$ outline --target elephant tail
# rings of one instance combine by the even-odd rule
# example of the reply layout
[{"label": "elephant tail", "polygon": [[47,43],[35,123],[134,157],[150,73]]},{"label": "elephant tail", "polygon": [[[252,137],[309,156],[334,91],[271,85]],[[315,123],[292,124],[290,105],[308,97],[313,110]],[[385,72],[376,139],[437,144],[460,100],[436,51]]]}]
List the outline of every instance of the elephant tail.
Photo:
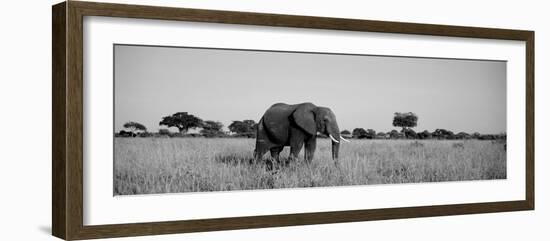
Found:
[{"label": "elephant tail", "polygon": [[262,117],[259,121],[259,122],[256,126],[256,136],[258,137],[260,134],[260,130],[261,132],[264,127],[265,129],[264,122],[264,118]]},{"label": "elephant tail", "polygon": [[269,140],[269,134],[268,130],[265,125],[264,117],[262,117],[256,127],[256,144],[258,144],[260,142],[265,142],[265,141]]}]

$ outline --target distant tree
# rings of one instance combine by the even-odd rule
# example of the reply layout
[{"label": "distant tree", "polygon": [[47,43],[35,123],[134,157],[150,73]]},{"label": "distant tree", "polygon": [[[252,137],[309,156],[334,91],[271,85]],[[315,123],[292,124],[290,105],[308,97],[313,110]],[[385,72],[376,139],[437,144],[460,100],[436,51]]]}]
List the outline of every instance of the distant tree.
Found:
[{"label": "distant tree", "polygon": [[223,129],[223,124],[220,122],[208,120],[203,122],[202,128],[205,130],[221,131],[222,127]]},{"label": "distant tree", "polygon": [[140,132],[142,133],[138,133],[137,136],[142,137],[152,137],[153,135],[153,133],[147,132]]},{"label": "distant tree", "polygon": [[481,135],[479,139],[482,140],[495,140],[497,139],[496,135],[486,134],[482,134],[484,135]]},{"label": "distant tree", "polygon": [[376,139],[386,139],[386,133],[382,132],[378,132],[376,135]]},{"label": "distant tree", "polygon": [[417,124],[418,119],[417,115],[411,112],[403,113],[396,112],[394,115],[392,126],[404,128],[402,130],[403,134],[407,128],[408,129],[409,129],[418,125]]},{"label": "distant tree", "polygon": [[422,131],[424,132],[417,133],[417,138],[420,139],[430,139],[431,137],[431,133],[427,130]]},{"label": "distant tree", "polygon": [[137,136],[136,133],[130,131],[120,130],[119,133],[115,134],[116,137],[135,137]]},{"label": "distant tree", "polygon": [[348,130],[343,130],[345,131],[341,131],[340,133],[342,137],[347,138],[352,138],[352,133]]},{"label": "distant tree", "polygon": [[460,132],[458,133],[454,136],[458,139],[469,139],[471,138],[470,134],[469,134],[465,132]]},{"label": "distant tree", "polygon": [[167,129],[159,129],[158,134],[160,135],[164,135],[168,136],[170,135],[170,131]]},{"label": "distant tree", "polygon": [[222,132],[223,124],[220,122],[208,120],[203,122],[202,127],[203,129],[199,132],[202,134],[206,137],[219,137],[224,135],[223,130]]},{"label": "distant tree", "polygon": [[162,119],[159,123],[159,125],[164,125],[170,127],[175,127],[179,130],[180,134],[184,134],[185,133],[189,131],[187,130],[194,128],[201,127],[203,122],[200,118],[193,116],[195,115],[188,114],[188,112],[179,112],[170,116],[166,116],[162,118]]},{"label": "distant tree", "polygon": [[405,127],[402,131],[403,135],[404,133],[405,138],[410,139],[415,139],[417,138],[417,134],[414,130],[406,128]]},{"label": "distant tree", "polygon": [[400,137],[400,133],[396,130],[394,130],[396,129],[392,130],[388,133],[391,139],[398,139]]},{"label": "distant tree", "polygon": [[376,135],[376,131],[372,129],[367,129],[366,132],[366,139],[375,139]]},{"label": "distant tree", "polygon": [[361,128],[355,128],[354,130],[353,128],[352,134],[353,138],[361,139],[366,138],[368,133],[367,132],[365,129]]},{"label": "distant tree", "polygon": [[243,136],[251,138],[255,137],[257,124],[254,120],[245,120],[241,121],[233,121],[228,127],[229,130],[234,133],[237,133],[237,136]]},{"label": "distant tree", "polygon": [[474,132],[471,136],[473,137],[471,138],[478,139],[479,139],[481,135],[479,132]]},{"label": "distant tree", "polygon": [[123,127],[132,131],[133,132],[139,132],[137,131],[146,132],[147,130],[147,128],[143,125],[137,122],[135,122],[129,121],[131,122],[126,122],[123,126]]},{"label": "distant tree", "polygon": [[443,129],[436,129],[432,134],[433,137],[439,139],[454,139],[454,133],[451,131]]}]

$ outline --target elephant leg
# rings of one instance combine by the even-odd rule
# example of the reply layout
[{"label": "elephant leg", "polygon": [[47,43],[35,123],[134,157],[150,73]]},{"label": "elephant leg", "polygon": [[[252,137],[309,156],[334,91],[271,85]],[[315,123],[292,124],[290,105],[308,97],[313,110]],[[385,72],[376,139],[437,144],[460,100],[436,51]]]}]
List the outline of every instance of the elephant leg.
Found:
[{"label": "elephant leg", "polygon": [[268,171],[269,170],[273,170],[275,166],[279,164],[279,155],[282,150],[285,147],[283,146],[277,146],[270,148],[270,150],[271,158],[266,162]]},{"label": "elephant leg", "polygon": [[293,160],[295,160],[297,159],[300,152],[303,146],[303,140],[302,142],[296,143],[293,146],[291,143],[290,154],[289,158]]},{"label": "elephant leg", "polygon": [[274,147],[270,149],[271,158],[278,162],[279,162],[279,155],[282,150],[283,150],[284,146],[279,146],[281,147]]},{"label": "elephant leg", "polygon": [[254,152],[254,159],[255,163],[258,163],[262,158],[264,154],[268,151],[268,147],[266,145],[260,144],[257,143]]},{"label": "elephant leg", "polygon": [[315,151],[316,149],[316,138],[314,137],[312,137],[305,141],[305,145],[304,158],[306,162],[307,163],[311,163],[312,159],[313,161]]},{"label": "elephant leg", "polygon": [[290,138],[289,142],[290,148],[290,159],[295,160],[293,159],[297,159],[300,152],[304,144],[304,141],[306,137],[302,130],[298,129],[294,127],[291,127],[290,134]]},{"label": "elephant leg", "polygon": [[300,152],[302,148],[304,143],[303,140],[297,140],[295,141],[290,143],[290,154],[289,159],[294,160],[296,160],[297,159]]}]

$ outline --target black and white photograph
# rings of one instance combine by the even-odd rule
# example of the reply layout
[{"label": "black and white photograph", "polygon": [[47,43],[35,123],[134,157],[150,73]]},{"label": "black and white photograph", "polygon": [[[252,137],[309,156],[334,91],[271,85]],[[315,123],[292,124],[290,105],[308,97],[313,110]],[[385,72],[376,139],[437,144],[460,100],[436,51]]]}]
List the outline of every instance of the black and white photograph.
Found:
[{"label": "black and white photograph", "polygon": [[493,180],[506,179],[506,61],[465,59],[422,58],[411,56],[389,56],[180,47],[176,46],[145,46],[116,44],[114,48],[114,195],[173,193],[363,185]]},{"label": "black and white photograph", "polygon": [[545,137],[550,133],[550,80],[550,15],[546,1],[435,1],[389,1],[331,0],[281,1],[239,0],[225,1],[117,0],[4,1],[2,19],[1,119],[2,195],[0,240],[53,241],[57,240],[262,241],[298,240],[333,241],[395,240],[450,241],[487,240],[545,240],[550,219],[550,139]]}]

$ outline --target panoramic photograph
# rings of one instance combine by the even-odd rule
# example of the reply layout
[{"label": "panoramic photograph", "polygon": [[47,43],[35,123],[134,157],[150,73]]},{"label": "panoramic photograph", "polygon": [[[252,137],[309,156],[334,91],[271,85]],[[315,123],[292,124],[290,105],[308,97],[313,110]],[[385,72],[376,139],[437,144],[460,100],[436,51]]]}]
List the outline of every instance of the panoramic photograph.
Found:
[{"label": "panoramic photograph", "polygon": [[114,117],[113,196],[124,195],[302,188],[336,187],[340,186],[398,184],[493,180],[506,179],[506,61],[324,53],[134,45],[115,44],[114,49]]}]

